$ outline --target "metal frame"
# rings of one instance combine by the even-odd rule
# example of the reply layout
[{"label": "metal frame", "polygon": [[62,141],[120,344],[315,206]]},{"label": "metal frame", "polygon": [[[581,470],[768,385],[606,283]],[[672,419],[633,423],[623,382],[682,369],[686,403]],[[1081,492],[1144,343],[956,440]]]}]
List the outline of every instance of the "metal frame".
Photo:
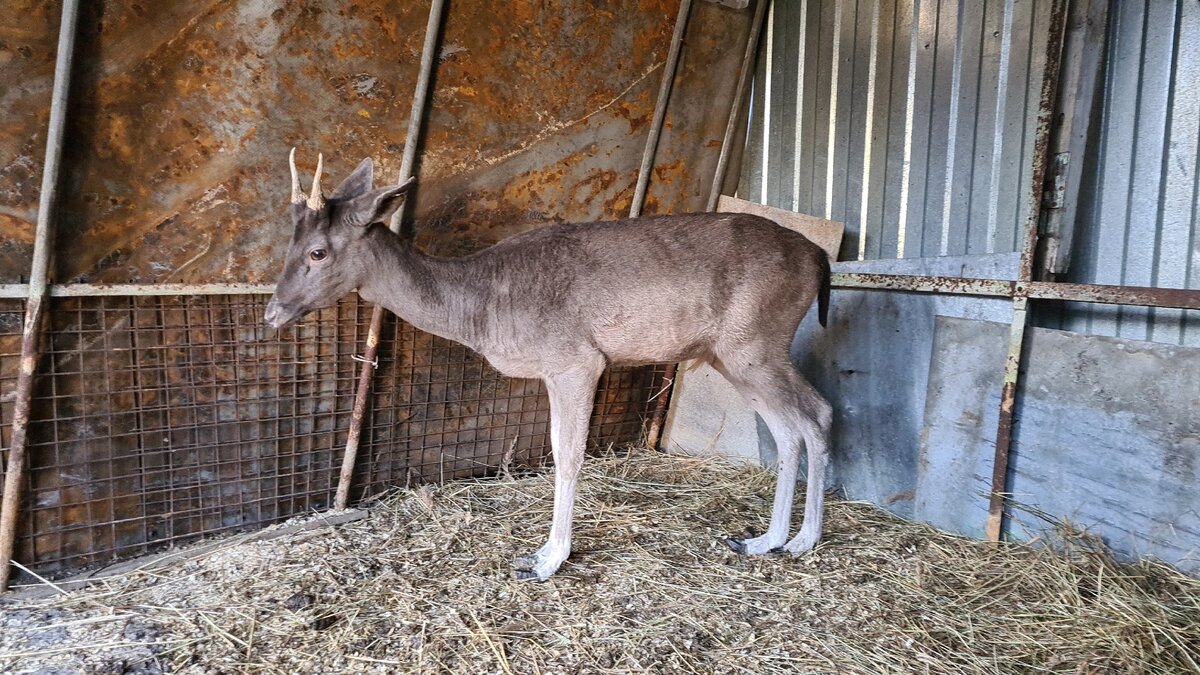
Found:
[{"label": "metal frame", "polygon": [[[1030,300],[1048,300],[1200,310],[1200,291],[1188,289],[1071,283],[1052,281],[1020,281],[962,277],[836,272],[832,276],[832,288],[846,290],[873,290],[1007,298],[1023,295]],[[53,284],[46,287],[49,297],[232,295],[271,295],[274,291],[274,284],[211,283],[199,284],[77,284]],[[26,299],[29,288],[28,284],[0,284],[0,299]]]},{"label": "metal frame", "polygon": [[44,301],[47,293],[48,273],[53,226],[53,209],[56,201],[67,104],[74,50],[79,0],[67,0],[63,5],[60,22],[56,63],[32,262],[23,329],[21,354],[12,427],[12,441],[5,470],[4,489],[0,506],[0,592],[7,590],[16,535],[16,523],[26,460],[26,447],[35,372],[39,354]]}]

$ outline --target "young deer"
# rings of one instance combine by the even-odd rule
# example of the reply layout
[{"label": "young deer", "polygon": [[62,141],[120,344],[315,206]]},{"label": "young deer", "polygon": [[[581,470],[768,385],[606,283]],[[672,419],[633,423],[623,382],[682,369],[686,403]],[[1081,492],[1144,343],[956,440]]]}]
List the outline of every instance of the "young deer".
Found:
[{"label": "young deer", "polygon": [[[547,542],[533,554],[515,559],[516,577],[547,579],[570,554],[573,506],[598,379],[607,365],[705,359],[733,384],[768,424],[778,446],[778,479],[770,524],[763,536],[726,542],[736,551],[759,555],[780,549],[799,555],[820,540],[831,407],[794,367],[788,355],[796,328],[815,298],[824,326],[829,288],[829,265],[824,252],[803,236],[755,215],[708,213],[548,226],[518,235],[473,255],[454,259],[430,258],[384,226],[412,183],[373,190],[373,166],[369,157],[325,200],[320,189],[321,159],[307,200],[301,193],[293,152],[291,158],[293,235],[281,278],[264,314],[267,323],[279,329],[357,289],[363,299],[381,305],[417,328],[467,345],[507,377],[543,379],[550,396],[552,449],[556,472],[553,522]],[[802,529],[794,539],[787,540],[802,441],[808,452],[807,498]]]}]

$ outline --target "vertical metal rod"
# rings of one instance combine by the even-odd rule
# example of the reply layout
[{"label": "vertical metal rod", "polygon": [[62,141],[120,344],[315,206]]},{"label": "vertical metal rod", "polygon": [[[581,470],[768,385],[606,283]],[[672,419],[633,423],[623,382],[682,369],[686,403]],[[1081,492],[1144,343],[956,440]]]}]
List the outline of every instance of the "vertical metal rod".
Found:
[{"label": "vertical metal rod", "polygon": [[[362,427],[377,361],[377,355],[384,313],[384,309],[378,305],[374,305],[366,343],[363,366],[360,372],[334,504],[335,510],[347,508],[350,487],[356,462]],[[432,74],[443,11],[444,0],[432,0],[427,25],[418,81],[415,88],[410,114],[408,130],[399,173],[398,184],[405,182],[411,177]],[[399,233],[407,206],[403,206],[394,213],[389,226],[393,232]]]},{"label": "vertical metal rod", "polygon": [[667,59],[665,66],[651,125],[645,147],[630,211],[630,218],[639,216],[643,206],[660,135],[671,93],[683,37],[688,19],[692,0],[681,0]]},{"label": "vertical metal rod", "polygon": [[715,210],[722,190],[733,138],[744,99],[752,65],[755,59],[759,38],[767,8],[773,0],[758,0],[740,70],[738,82],[735,90],[715,172],[705,211],[710,212]]},{"label": "vertical metal rod", "polygon": [[10,448],[5,473],[3,498],[0,507],[0,593],[8,588],[16,534],[16,524],[26,463],[26,448],[35,370],[39,355],[43,302],[46,296],[53,222],[52,218],[56,200],[67,101],[73,57],[78,8],[78,0],[65,0],[61,17],[53,88],[29,287],[23,330],[21,355],[14,408]]},{"label": "vertical metal rod", "polygon": [[1013,314],[1008,352],[1006,358],[995,444],[992,482],[985,539],[997,543],[1002,537],[1007,489],[1007,477],[1012,439],[1015,407],[1027,321],[1028,282],[1032,281],[1042,202],[1042,194],[1047,165],[1050,134],[1057,96],[1067,11],[1070,0],[1055,0],[1052,7],[1035,137],[1034,166],[1029,195],[1030,212],[1026,223],[1013,305]]},{"label": "vertical metal rod", "polygon": [[[732,102],[715,174],[705,211],[713,211],[716,207],[724,177],[733,136],[746,89],[746,85],[753,68],[758,42],[766,12],[773,0],[758,0],[742,63],[738,82]],[[665,418],[679,364],[667,364],[663,377],[666,386],[659,394],[647,433],[646,444],[648,448],[658,449]],[[638,182],[640,186],[642,175],[648,177],[649,169],[645,158]],[[665,103],[660,93],[659,105],[665,109]],[[640,200],[635,196],[634,204],[640,210]],[[681,38],[678,22],[675,33]],[[650,159],[654,158],[651,150]],[[670,69],[673,75],[673,64]],[[664,81],[668,78],[665,72]]]}]

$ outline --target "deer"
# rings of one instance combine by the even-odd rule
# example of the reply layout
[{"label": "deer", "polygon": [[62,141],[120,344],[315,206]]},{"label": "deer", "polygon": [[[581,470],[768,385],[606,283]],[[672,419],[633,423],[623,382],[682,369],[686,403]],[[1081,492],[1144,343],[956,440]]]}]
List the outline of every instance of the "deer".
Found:
[{"label": "deer", "polygon": [[[816,299],[820,325],[827,323],[831,269],[825,251],[802,235],[759,216],[727,213],[656,215],[612,221],[552,224],[515,235],[473,254],[452,258],[431,257],[385,226],[416,180],[374,189],[372,160],[368,156],[326,199],[320,185],[324,155],[319,156],[309,196],[301,192],[293,147],[289,157],[292,186],[290,214],[294,229],[280,276],[263,318],[278,330],[356,290],[361,299],[378,304],[416,328],[468,346],[506,377],[542,379],[549,395],[551,453],[555,472],[553,510],[548,539],[535,552],[514,557],[514,577],[547,581],[570,556],[574,507],[596,389],[602,372],[610,365],[639,365],[696,359],[711,364],[764,420],[777,444],[777,480],[769,526],[760,536],[726,538],[727,545],[739,554],[805,553],[821,538],[832,407],[794,366],[789,352],[800,322]],[[795,538],[788,539],[802,443],[807,451],[807,486],[802,526]]]}]

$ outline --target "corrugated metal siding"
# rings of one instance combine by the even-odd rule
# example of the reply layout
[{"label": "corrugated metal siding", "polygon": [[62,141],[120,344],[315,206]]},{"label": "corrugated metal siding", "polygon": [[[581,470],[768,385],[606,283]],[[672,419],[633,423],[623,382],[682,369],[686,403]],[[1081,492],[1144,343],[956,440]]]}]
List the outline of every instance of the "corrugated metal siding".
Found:
[{"label": "corrugated metal siding", "polygon": [[[1082,183],[1074,255],[1068,277],[1070,281],[1181,288],[1200,288],[1200,222],[1200,192],[1198,162],[1200,139],[1200,3],[1193,1],[1112,2],[1097,157],[1087,165]],[[1192,311],[1073,304],[1065,309],[1059,325],[1066,330],[1200,347],[1200,313]]]},{"label": "corrugated metal siding", "polygon": [[974,2],[939,0],[794,0],[772,4],[752,101],[750,134],[738,193],[747,199],[846,222],[841,260],[1012,252],[1018,248],[1017,234],[1028,213],[1034,127],[1050,12],[1050,0],[993,0]]}]

